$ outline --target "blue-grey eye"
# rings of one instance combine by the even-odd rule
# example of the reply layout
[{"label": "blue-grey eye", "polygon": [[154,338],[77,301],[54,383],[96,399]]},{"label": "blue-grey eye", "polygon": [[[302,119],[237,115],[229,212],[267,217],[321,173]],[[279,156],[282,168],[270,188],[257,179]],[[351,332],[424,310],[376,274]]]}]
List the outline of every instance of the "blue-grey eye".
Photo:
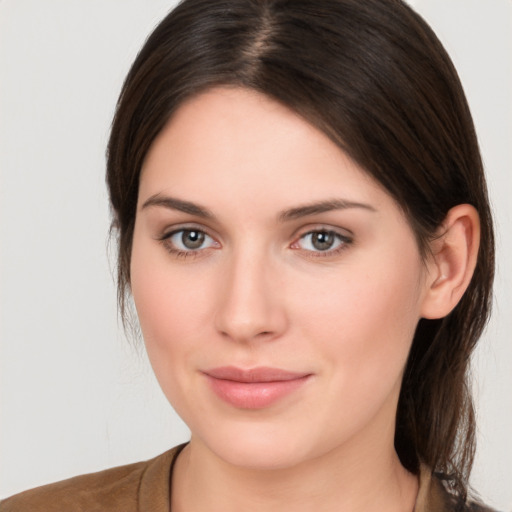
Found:
[{"label": "blue-grey eye", "polygon": [[194,229],[183,229],[173,233],[169,238],[170,241],[174,247],[179,250],[184,251],[190,250],[191,251],[210,247],[214,244],[214,240],[212,238],[202,231]]},{"label": "blue-grey eye", "polygon": [[302,249],[313,251],[321,251],[323,252],[336,249],[344,243],[345,239],[339,234],[333,231],[314,231],[301,236],[300,243]]}]

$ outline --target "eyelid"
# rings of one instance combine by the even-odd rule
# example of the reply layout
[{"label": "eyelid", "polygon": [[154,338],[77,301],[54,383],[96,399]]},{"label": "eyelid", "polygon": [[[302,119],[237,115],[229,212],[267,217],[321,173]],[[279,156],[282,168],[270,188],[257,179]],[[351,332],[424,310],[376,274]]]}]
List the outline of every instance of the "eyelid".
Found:
[{"label": "eyelid", "polygon": [[354,233],[350,230],[346,228],[342,228],[338,226],[334,226],[329,224],[310,224],[306,226],[303,226],[295,231],[293,235],[294,240],[297,240],[304,236],[312,233],[323,232],[331,232],[343,238],[352,240],[354,237]]},{"label": "eyelid", "polygon": [[311,232],[322,231],[332,231],[343,236],[352,237],[354,236],[354,232],[350,228],[338,224],[335,220],[332,224],[332,221],[323,221],[321,220],[317,221],[313,220],[306,223],[301,223],[294,231],[293,236],[299,237],[302,234],[306,234]]},{"label": "eyelid", "polygon": [[217,241],[218,237],[212,234],[210,229],[205,226],[191,222],[189,223],[185,223],[168,226],[162,230],[162,234],[156,237],[161,240],[169,237],[178,232],[183,231],[198,231],[203,233],[213,239]]}]

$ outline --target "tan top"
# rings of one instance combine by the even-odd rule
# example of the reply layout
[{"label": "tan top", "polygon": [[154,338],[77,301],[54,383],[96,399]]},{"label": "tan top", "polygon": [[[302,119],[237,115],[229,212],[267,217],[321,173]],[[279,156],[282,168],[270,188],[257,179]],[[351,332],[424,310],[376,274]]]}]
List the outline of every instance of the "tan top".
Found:
[{"label": "tan top", "polygon": [[[153,512],[170,512],[170,483],[173,466],[178,454],[185,445],[180,445],[150,460],[114,468],[99,472],[75,477],[70,479],[29,490],[8,498],[0,503],[0,512]],[[448,495],[438,480],[431,477],[431,473],[426,466],[422,466],[420,474],[419,492],[414,512],[448,512],[452,510]],[[470,510],[485,510],[472,507]]]}]

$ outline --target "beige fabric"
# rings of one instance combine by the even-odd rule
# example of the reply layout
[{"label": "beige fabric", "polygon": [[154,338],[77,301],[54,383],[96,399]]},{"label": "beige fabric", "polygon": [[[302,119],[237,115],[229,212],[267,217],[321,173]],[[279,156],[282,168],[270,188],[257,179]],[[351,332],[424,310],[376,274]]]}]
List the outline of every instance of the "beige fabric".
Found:
[{"label": "beige fabric", "polygon": [[[169,486],[173,463],[184,445],[180,445],[151,460],[114,468],[91,474],[80,476],[23,492],[0,502],[0,512],[170,512],[169,495]],[[419,491],[414,512],[449,512],[451,508],[447,494],[439,481],[431,477],[431,473],[426,466],[421,466]]]},{"label": "beige fabric", "polygon": [[151,460],[114,468],[99,472],[75,477],[70,479],[26,491],[0,502],[0,512],[144,512],[169,512],[169,483],[173,463],[181,448],[179,446]]}]

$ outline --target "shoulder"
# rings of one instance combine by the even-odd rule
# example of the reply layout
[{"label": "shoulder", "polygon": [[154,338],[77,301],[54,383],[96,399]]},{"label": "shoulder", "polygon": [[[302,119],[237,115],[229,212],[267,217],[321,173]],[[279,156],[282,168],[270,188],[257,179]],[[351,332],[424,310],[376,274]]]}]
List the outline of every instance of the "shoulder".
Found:
[{"label": "shoulder", "polygon": [[471,503],[466,507],[467,512],[497,512],[495,510],[480,504],[475,503]]},{"label": "shoulder", "polygon": [[486,505],[479,503],[475,502],[471,502],[466,505],[466,508],[464,508],[464,512],[497,512],[496,510],[486,506]]},{"label": "shoulder", "polygon": [[[13,496],[0,503],[2,512],[18,511],[85,510],[99,510],[99,504],[106,510],[114,510],[113,503],[121,501],[123,507],[134,500],[140,478],[147,464],[146,462],[141,462],[94,473],[79,476],[29,490]],[[128,506],[125,510],[132,510]]]},{"label": "shoulder", "polygon": [[143,510],[153,510],[164,509],[168,503],[169,489],[169,481],[172,464],[181,449],[181,445],[150,460],[113,468],[98,472],[79,476],[19,493],[0,502],[0,512],[56,512],[67,511],[72,512],[119,511],[128,512],[140,510],[141,502],[147,501],[148,507],[144,506]]},{"label": "shoulder", "polygon": [[456,499],[455,496],[448,492],[443,484],[441,479],[426,466],[422,464],[420,468],[419,481],[419,489],[418,496],[414,512],[497,512],[480,503],[473,502],[463,503]]}]

